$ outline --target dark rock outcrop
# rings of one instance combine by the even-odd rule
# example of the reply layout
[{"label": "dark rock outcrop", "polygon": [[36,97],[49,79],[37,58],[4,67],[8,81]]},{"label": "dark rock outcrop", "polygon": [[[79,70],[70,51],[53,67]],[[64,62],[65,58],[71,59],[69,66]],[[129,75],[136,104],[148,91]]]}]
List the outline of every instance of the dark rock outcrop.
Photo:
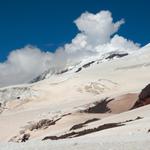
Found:
[{"label": "dark rock outcrop", "polygon": [[57,121],[61,119],[62,118],[59,118],[55,120],[43,119],[37,122],[33,123],[32,123],[26,127],[28,130],[33,131],[34,130],[45,129],[52,125],[55,125]]},{"label": "dark rock outcrop", "polygon": [[115,53],[117,54],[112,54],[105,59],[107,59],[120,58],[128,55],[128,53],[119,54]]},{"label": "dark rock outcrop", "polygon": [[104,130],[118,127],[123,126],[127,125],[125,124],[127,123],[141,119],[143,119],[143,118],[139,116],[134,119],[127,120],[122,122],[114,123],[107,123],[94,128],[86,129],[79,131],[74,131],[67,133],[64,134],[59,136],[47,136],[42,139],[43,140],[57,140],[69,138],[73,138],[82,136],[96,132],[98,132]]},{"label": "dark rock outcrop", "polygon": [[74,125],[75,126],[72,126],[70,130],[75,130],[83,127],[87,124],[92,122],[100,120],[98,118],[94,118],[89,120],[88,120],[82,123]]},{"label": "dark rock outcrop", "polygon": [[55,74],[57,74],[57,75],[65,73],[69,71],[68,69],[65,69],[61,71]]},{"label": "dark rock outcrop", "polygon": [[89,134],[103,130],[104,130],[117,127],[122,126],[125,124],[117,123],[106,123],[108,124],[104,124],[100,126],[90,129],[86,129],[81,131],[75,132],[75,131],[68,133],[65,134],[60,136],[47,136],[42,139],[43,140],[57,140],[61,139],[72,138],[81,136]]},{"label": "dark rock outcrop", "polygon": [[28,139],[29,141],[30,135],[29,133],[25,133],[25,134],[18,135],[13,137],[8,141],[11,142],[18,142],[16,143],[26,142]]},{"label": "dark rock outcrop", "polygon": [[75,71],[76,73],[81,71],[83,69],[81,67],[79,68]]},{"label": "dark rock outcrop", "polygon": [[139,96],[139,99],[144,100],[148,98],[150,98],[150,84],[148,84],[141,92]]},{"label": "dark rock outcrop", "polygon": [[135,104],[132,109],[144,106],[150,104],[150,84],[148,84],[143,90],[142,88],[141,94],[140,92],[139,97],[136,103]]},{"label": "dark rock outcrop", "polygon": [[102,113],[111,112],[110,108],[107,106],[109,102],[110,102],[114,99],[110,99],[106,98],[104,99],[99,102],[95,102],[94,105],[95,106],[92,106],[82,112],[89,113]]},{"label": "dark rock outcrop", "polygon": [[82,67],[87,68],[88,67],[96,61],[92,61],[88,63],[83,65]]},{"label": "dark rock outcrop", "polygon": [[29,140],[30,134],[24,134],[22,137],[21,142],[27,142],[25,141]]}]

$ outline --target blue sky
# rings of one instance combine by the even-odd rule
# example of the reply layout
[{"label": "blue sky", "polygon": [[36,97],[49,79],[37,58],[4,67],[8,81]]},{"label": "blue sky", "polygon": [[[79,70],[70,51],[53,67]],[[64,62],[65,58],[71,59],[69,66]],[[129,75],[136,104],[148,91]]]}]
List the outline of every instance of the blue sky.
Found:
[{"label": "blue sky", "polygon": [[150,30],[150,21],[149,10],[150,2],[147,0],[12,0],[1,0],[0,3],[0,61],[3,62],[11,51],[15,49],[24,47],[25,45],[30,44],[35,45],[41,49],[44,50],[54,51],[57,47],[64,45],[67,42],[71,41],[78,31],[78,30],[73,21],[80,16],[82,12],[88,11],[93,13],[97,13],[101,10],[107,10],[111,11],[113,16],[114,20],[118,20],[124,18],[126,23],[123,25],[118,33],[127,38],[144,45],[150,42],[149,40]]}]

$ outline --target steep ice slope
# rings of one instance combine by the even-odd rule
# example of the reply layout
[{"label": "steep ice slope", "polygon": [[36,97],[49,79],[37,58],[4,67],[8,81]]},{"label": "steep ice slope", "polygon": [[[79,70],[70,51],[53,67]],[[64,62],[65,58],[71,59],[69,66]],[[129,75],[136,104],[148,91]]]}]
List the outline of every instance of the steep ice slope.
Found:
[{"label": "steep ice slope", "polygon": [[[70,113],[74,114],[77,111],[81,110],[86,107],[91,103],[106,97],[112,97],[110,98],[129,93],[134,93],[138,92],[149,83],[150,69],[150,45],[148,45],[135,53],[119,59],[115,59],[101,62],[95,62],[88,66],[77,72],[73,69],[58,75],[53,75],[49,78],[42,81],[27,85],[10,87],[1,89],[1,95],[0,100],[4,105],[3,113],[0,116],[0,141],[7,142],[9,139],[18,134],[19,131],[31,121],[38,121],[41,119],[50,118],[58,118],[65,114]],[[103,114],[82,115],[79,113],[76,120],[73,115],[65,117],[57,123],[54,127],[37,132],[32,133],[32,140],[24,144],[8,144],[8,150],[13,145],[15,149],[23,148],[26,149],[37,149],[37,143],[40,150],[49,147],[53,149],[60,149],[64,148],[77,149],[89,148],[90,150],[94,145],[94,150],[100,147],[103,149],[116,149],[117,145],[121,149],[142,149],[142,145],[150,143],[148,139],[149,135],[147,132],[149,125],[149,106],[147,106],[142,108],[117,115],[111,115],[108,119],[107,114]],[[83,122],[87,119],[97,117],[102,119],[104,116],[104,120],[101,120],[95,123],[89,124],[89,128],[95,127],[104,123],[125,121],[129,119],[135,119],[137,116],[144,117],[143,119],[127,123],[128,125],[95,133],[78,138],[56,141],[51,141],[41,142],[42,138],[47,135],[53,135],[62,134],[67,131],[70,127],[78,122]],[[115,136],[119,136],[119,140],[112,138]],[[2,142],[1,146],[5,149],[6,147]],[[144,147],[143,149],[149,149],[149,147]],[[102,140],[100,143],[98,139]],[[79,67],[74,69],[81,68]]]}]

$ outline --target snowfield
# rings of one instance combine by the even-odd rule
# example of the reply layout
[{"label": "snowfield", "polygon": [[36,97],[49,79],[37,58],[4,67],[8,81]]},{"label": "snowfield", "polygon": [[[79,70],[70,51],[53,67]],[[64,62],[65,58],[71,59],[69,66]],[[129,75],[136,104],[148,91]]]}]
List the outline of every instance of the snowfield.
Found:
[{"label": "snowfield", "polygon": [[[84,150],[82,149],[91,150],[150,150],[150,105],[145,106],[135,109],[131,109],[138,98],[139,93],[146,85],[150,83],[150,43],[148,45],[131,54],[118,58],[100,60],[98,57],[89,58],[63,72],[54,74],[50,74],[47,71],[46,78],[42,77],[37,79],[45,79],[40,81],[24,85],[11,86],[0,89],[0,141],[0,150],[49,150],[47,149],[56,150]],[[101,108],[100,112],[90,112],[98,102]],[[71,130],[71,128],[76,125],[77,129]],[[54,138],[62,137],[59,139],[53,140],[51,136]],[[46,137],[50,137],[48,140],[42,140]],[[110,101],[107,106],[107,100],[111,100]],[[108,126],[113,123],[113,127]],[[83,135],[75,136],[82,133]]]}]

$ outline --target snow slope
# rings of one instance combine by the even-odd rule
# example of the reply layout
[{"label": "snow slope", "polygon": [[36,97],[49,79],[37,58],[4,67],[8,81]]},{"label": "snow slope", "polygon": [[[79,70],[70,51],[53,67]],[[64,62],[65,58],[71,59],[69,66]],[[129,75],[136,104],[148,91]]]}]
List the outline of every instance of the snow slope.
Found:
[{"label": "snow slope", "polygon": [[[99,101],[107,97],[114,98],[131,93],[138,93],[149,83],[150,69],[150,43],[136,52],[121,58],[111,59],[105,60],[107,59],[100,60],[97,58],[89,58],[77,65],[70,68],[66,72],[54,74],[43,80],[34,83],[9,87],[0,89],[0,101],[1,105],[0,124],[0,149],[44,149],[46,150],[50,148],[53,149],[81,149],[86,148],[87,150],[94,149],[101,149],[122,150],[128,149],[150,150],[150,134],[148,131],[150,128],[150,118],[149,116],[150,106],[146,106],[133,110],[116,114],[115,111],[111,113],[95,113],[91,114],[85,113],[81,113],[82,111],[92,105],[94,102]],[[84,127],[76,131],[83,131],[85,128],[90,129],[95,128],[102,124],[124,122],[125,125],[96,132],[75,138],[52,141],[53,140],[42,141],[43,138],[50,135],[62,135],[69,132],[69,130],[72,126],[97,117],[100,120],[88,124]],[[59,119],[56,124],[45,129],[40,129],[29,131],[28,126],[33,123],[40,121],[42,119]],[[30,137],[27,142],[23,143],[7,142],[15,136],[19,136],[22,129],[26,133],[30,133]],[[116,107],[124,107],[129,105],[127,99],[129,98],[119,99],[124,101],[123,105],[118,105],[119,103],[115,103]],[[94,62],[84,68],[84,65],[93,61]],[[141,119],[135,120],[137,117],[141,117]],[[124,121],[133,120],[129,122]],[[126,108],[127,111],[130,108]]]}]

